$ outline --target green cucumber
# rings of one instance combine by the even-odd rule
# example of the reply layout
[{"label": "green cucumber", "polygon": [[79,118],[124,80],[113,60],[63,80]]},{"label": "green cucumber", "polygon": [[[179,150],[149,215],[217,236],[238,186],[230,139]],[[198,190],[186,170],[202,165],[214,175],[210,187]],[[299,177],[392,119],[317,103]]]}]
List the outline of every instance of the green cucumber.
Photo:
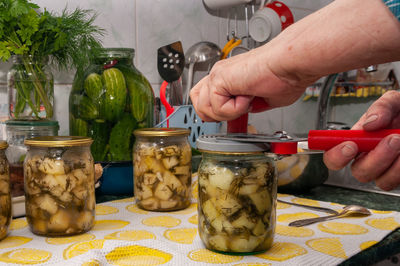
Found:
[{"label": "green cucumber", "polygon": [[116,68],[110,68],[105,70],[102,74],[102,78],[104,85],[105,90],[103,106],[104,116],[107,120],[111,122],[115,122],[119,120],[123,113],[126,104],[127,92],[125,80],[124,76],[121,71]]},{"label": "green cucumber", "polygon": [[87,122],[81,119],[77,118],[74,118],[71,114],[70,121],[70,135],[75,136],[88,136],[88,126]]},{"label": "green cucumber", "polygon": [[99,116],[99,112],[97,107],[95,103],[88,97],[86,96],[82,96],[80,100],[80,102],[78,106],[78,117],[85,120],[91,120],[95,119]]},{"label": "green cucumber", "polygon": [[149,127],[153,127],[154,105],[154,95],[153,90],[150,84],[146,78],[138,71],[133,71],[126,67],[120,66],[119,68],[122,72],[124,74],[128,90],[129,96],[129,100],[131,112],[133,116],[138,123],[144,122]]},{"label": "green cucumber", "polygon": [[87,76],[87,77],[84,82],[84,90],[87,96],[93,100],[95,100],[99,99],[102,95],[104,91],[103,86],[102,79],[100,75],[96,73],[92,73]]},{"label": "green cucumber", "polygon": [[93,140],[93,142],[91,146],[91,151],[95,161],[104,161],[107,153],[108,151],[108,146],[107,146],[109,138],[109,126],[105,120],[97,119],[92,122],[92,123],[89,130],[89,135]]},{"label": "green cucumber", "polygon": [[132,154],[133,134],[133,130],[137,127],[137,123],[135,119],[128,113],[124,113],[122,117],[115,125],[112,129],[110,134],[109,145],[109,159],[112,161],[128,161],[132,159]]}]

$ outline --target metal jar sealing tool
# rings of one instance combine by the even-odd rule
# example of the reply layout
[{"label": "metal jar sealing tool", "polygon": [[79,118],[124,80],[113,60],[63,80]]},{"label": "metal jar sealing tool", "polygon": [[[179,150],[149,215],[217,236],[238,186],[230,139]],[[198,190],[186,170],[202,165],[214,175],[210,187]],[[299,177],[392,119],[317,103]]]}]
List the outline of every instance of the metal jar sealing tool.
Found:
[{"label": "metal jar sealing tool", "polygon": [[305,152],[316,151],[326,151],[343,142],[348,141],[352,141],[357,144],[359,152],[367,152],[373,150],[380,141],[385,137],[392,134],[400,134],[400,129],[386,129],[375,131],[353,130],[313,130],[309,131],[308,138],[292,138],[283,131],[278,131],[272,135],[262,134],[234,134],[215,136],[217,142],[220,140],[229,140],[235,142],[241,142],[260,143],[264,149],[276,154],[287,155],[301,153],[302,151],[298,152],[297,144],[304,141],[308,141],[308,150]]}]

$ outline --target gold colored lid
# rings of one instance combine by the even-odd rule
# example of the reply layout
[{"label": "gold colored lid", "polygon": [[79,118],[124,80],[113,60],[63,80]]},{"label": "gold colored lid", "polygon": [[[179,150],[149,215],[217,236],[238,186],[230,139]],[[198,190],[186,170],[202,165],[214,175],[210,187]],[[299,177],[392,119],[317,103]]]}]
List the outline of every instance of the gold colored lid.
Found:
[{"label": "gold colored lid", "polygon": [[28,139],[25,139],[24,144],[29,146],[46,147],[61,147],[82,146],[87,146],[91,145],[93,141],[92,139],[87,137],[73,136],[39,136],[41,137],[36,137]]},{"label": "gold colored lid", "polygon": [[8,147],[8,143],[5,141],[0,140],[0,151],[2,149],[6,149]]},{"label": "gold colored lid", "polygon": [[144,128],[142,129],[138,129],[134,131],[134,135],[137,136],[155,137],[166,136],[187,136],[191,133],[189,129],[181,128]]}]

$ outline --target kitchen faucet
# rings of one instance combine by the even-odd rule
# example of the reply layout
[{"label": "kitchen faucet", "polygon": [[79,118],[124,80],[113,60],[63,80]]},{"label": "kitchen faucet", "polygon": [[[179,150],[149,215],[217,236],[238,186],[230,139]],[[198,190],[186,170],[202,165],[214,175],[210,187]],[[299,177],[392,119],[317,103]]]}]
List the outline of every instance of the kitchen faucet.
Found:
[{"label": "kitchen faucet", "polygon": [[[320,92],[318,99],[318,105],[317,103],[318,108],[316,124],[316,128],[317,130],[321,130],[328,129],[328,110],[330,95],[332,90],[339,75],[338,73],[334,73],[336,74],[331,74],[326,77],[321,87]],[[377,71],[378,67],[378,65],[372,65],[365,68],[366,73],[367,72],[373,72]]]},{"label": "kitchen faucet", "polygon": [[327,129],[328,109],[329,102],[330,96],[331,91],[334,86],[337,79],[338,75],[336,72],[335,74],[331,74],[326,77],[321,87],[320,92],[318,99],[318,105],[317,103],[318,108],[316,124],[316,129],[319,130]]}]

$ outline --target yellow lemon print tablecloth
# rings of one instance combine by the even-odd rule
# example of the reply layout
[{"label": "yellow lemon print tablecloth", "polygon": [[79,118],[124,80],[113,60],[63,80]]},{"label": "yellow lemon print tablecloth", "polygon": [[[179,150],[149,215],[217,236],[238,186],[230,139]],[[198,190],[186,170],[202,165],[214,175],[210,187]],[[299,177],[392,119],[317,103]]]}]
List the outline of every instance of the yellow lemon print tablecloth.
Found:
[{"label": "yellow lemon print tablecloth", "polygon": [[[40,265],[143,265],[147,266],[158,265],[211,265],[220,264],[241,266],[248,265],[336,265],[357,253],[377,243],[393,230],[400,226],[400,213],[375,211],[369,217],[343,218],[299,228],[289,227],[288,223],[296,219],[323,216],[327,214],[280,203],[277,204],[277,217],[276,234],[272,248],[264,253],[251,256],[232,256],[215,253],[205,249],[199,237],[197,227],[197,207],[196,200],[185,210],[163,213],[140,210],[131,198],[96,205],[96,224],[90,232],[77,236],[58,238],[50,238],[35,236],[30,232],[25,218],[13,220],[8,237],[0,242],[0,265],[33,264]],[[342,206],[325,202],[314,201],[298,198],[288,195],[279,195],[283,200],[333,208],[339,210]]]}]

